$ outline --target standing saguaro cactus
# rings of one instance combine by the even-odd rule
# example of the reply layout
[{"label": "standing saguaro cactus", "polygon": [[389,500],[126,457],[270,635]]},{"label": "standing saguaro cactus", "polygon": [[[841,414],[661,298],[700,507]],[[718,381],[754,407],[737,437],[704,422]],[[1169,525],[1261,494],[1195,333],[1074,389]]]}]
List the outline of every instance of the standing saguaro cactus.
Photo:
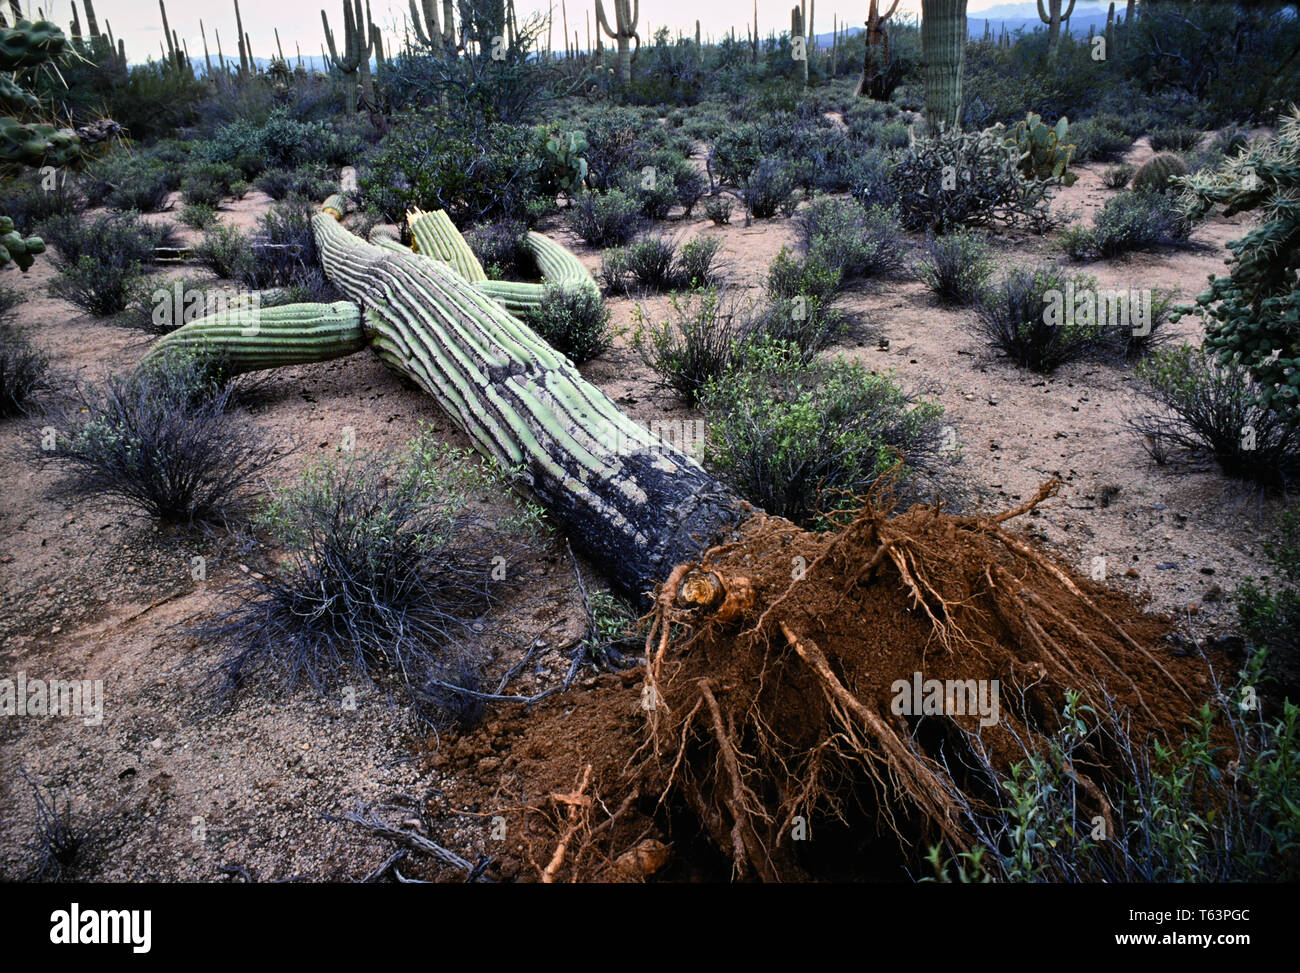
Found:
[{"label": "standing saguaro cactus", "polygon": [[1062,0],[1048,0],[1048,4],[1045,9],[1043,0],[1037,0],[1038,13],[1041,21],[1049,26],[1048,56],[1050,60],[1055,58],[1059,47],[1060,31],[1062,20],[1068,21],[1075,6],[1075,0],[1069,0],[1069,6],[1062,15]]},{"label": "standing saguaro cactus", "polygon": [[898,0],[894,1],[883,17],[879,11],[879,0],[870,0],[866,29],[866,48],[862,74],[855,89],[855,97],[865,96],[878,100],[887,100],[890,96],[888,77],[891,67],[890,49],[886,25],[897,9]]},{"label": "standing saguaro cactus", "polygon": [[369,61],[376,35],[362,8],[361,0],[356,0],[352,3],[343,0],[344,32],[341,53],[338,48],[325,11],[321,11],[330,61],[344,76],[346,81],[346,110],[350,116],[357,111],[357,84],[349,79],[354,75],[360,74],[367,100],[373,102],[370,86]]},{"label": "standing saguaro cactus", "polygon": [[962,106],[962,77],[966,39],[966,16],[967,0],[922,0],[921,35],[926,116],[931,127],[936,130],[941,126],[948,128],[959,126]]},{"label": "standing saguaro cactus", "polygon": [[619,75],[622,82],[627,83],[631,81],[631,57],[630,42],[634,40],[639,51],[640,39],[636,29],[639,18],[639,0],[612,0],[615,13],[615,26],[611,28],[601,0],[596,0],[596,14],[599,27],[613,40],[617,43],[617,56]]},{"label": "standing saguaro cactus", "polygon": [[[808,42],[805,33],[805,21],[804,10],[805,4],[801,2],[801,6],[792,8],[791,13],[791,37],[792,53],[795,57],[798,64],[799,78],[805,87],[808,83],[808,65],[809,57]],[[796,38],[801,43],[796,46]],[[802,50],[797,49],[801,46]]]}]

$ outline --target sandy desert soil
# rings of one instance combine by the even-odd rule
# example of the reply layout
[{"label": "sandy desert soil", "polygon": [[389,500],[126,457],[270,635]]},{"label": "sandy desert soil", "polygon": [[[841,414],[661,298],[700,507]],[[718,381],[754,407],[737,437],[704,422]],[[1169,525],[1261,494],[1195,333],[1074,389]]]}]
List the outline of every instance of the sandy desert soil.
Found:
[{"label": "sandy desert soil", "polygon": [[[109,815],[92,865],[77,877],[105,880],[239,880],[239,868],[256,880],[357,880],[385,861],[392,846],[321,815],[377,806],[388,820],[429,829],[442,844],[471,858],[490,849],[492,802],[452,807],[444,798],[456,776],[475,775],[489,794],[518,709],[490,715],[475,741],[430,737],[382,687],[358,686],[356,709],[345,709],[340,695],[259,685],[215,712],[200,682],[217,651],[184,631],[223,603],[223,589],[247,569],[246,555],[230,537],[155,529],[148,520],[120,508],[95,507],[59,496],[56,476],[31,452],[41,420],[0,424],[0,675],[104,680],[103,725],[37,717],[0,720],[0,878],[21,878],[28,868],[35,806],[19,768],[70,798],[81,813]],[[1036,535],[1085,573],[1104,556],[1110,584],[1151,597],[1152,609],[1179,614],[1189,635],[1203,639],[1231,633],[1235,615],[1227,595],[1243,577],[1267,575],[1260,548],[1279,501],[1259,498],[1211,469],[1155,468],[1124,423],[1134,405],[1134,379],[1125,367],[1076,363],[1043,378],[998,361],[967,329],[972,312],[940,309],[920,282],[870,282],[841,298],[854,327],[836,350],[938,398],[962,447],[958,471],[976,506],[1001,507],[1030,496],[1041,481],[1059,475],[1065,488],[1030,521]],[[350,425],[360,447],[399,447],[426,421],[464,445],[435,404],[364,353],[343,360],[276,371],[249,403],[249,419],[284,448],[271,479],[285,480],[312,458],[335,448]],[[498,672],[534,650],[513,691],[527,694],[560,678],[584,623],[582,604],[562,542],[555,538],[529,567],[525,585],[483,622]],[[30,296],[18,319],[63,377],[86,377],[131,367],[146,346],[140,335],[95,319],[44,293],[53,271],[43,259],[18,285]],[[1244,219],[1215,217],[1195,231],[1190,248],[1086,266],[1103,286],[1163,288],[1191,298],[1223,264],[1225,242],[1244,233]],[[639,422],[697,418],[656,385],[624,332],[611,351],[582,370]],[[788,219],[717,227],[698,217],[672,229],[721,237],[728,283],[757,288],[771,259],[795,237]],[[1017,234],[994,242],[1001,267],[1058,258],[1052,239]],[[1056,199],[1088,216],[1108,198],[1097,166],[1082,166],[1080,180]],[[256,192],[223,210],[223,220],[247,227],[271,201]],[[600,256],[557,225],[552,232],[597,270]],[[616,677],[580,680],[562,712],[580,712],[582,693]],[[634,300],[611,298],[615,325],[630,330]],[[1172,329],[1194,342],[1200,339],[1197,319],[1186,318]],[[492,877],[533,879],[537,874],[514,863]],[[207,579],[191,578],[193,556],[206,557]],[[1140,141],[1127,160],[1140,163],[1151,151]],[[651,315],[663,309],[665,297],[644,301]]]}]

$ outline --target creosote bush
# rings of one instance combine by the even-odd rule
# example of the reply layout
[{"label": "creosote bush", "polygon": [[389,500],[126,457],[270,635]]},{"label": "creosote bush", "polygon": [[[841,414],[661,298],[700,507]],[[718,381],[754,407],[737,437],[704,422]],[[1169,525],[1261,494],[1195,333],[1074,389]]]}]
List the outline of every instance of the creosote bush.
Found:
[{"label": "creosote bush", "polygon": [[1141,437],[1145,449],[1161,464],[1174,456],[1185,458],[1206,457],[1215,461],[1225,474],[1268,487],[1288,486],[1300,471],[1300,427],[1288,416],[1261,405],[1260,391],[1248,368],[1238,364],[1219,364],[1203,350],[1185,344],[1160,350],[1138,364],[1135,372],[1144,390],[1156,405],[1153,410],[1135,412],[1128,422]]},{"label": "creosote bush", "polygon": [[750,343],[725,372],[708,383],[699,401],[708,414],[705,461],[747,498],[767,511],[808,527],[817,526],[822,515],[853,503],[902,461],[901,476],[935,467],[943,439],[940,406],[906,395],[891,377],[873,374],[859,363],[843,359],[810,359],[794,346],[771,340]]},{"label": "creosote bush", "polygon": [[637,202],[618,189],[613,189],[605,193],[585,192],[574,198],[566,214],[568,225],[581,239],[594,246],[610,246],[626,244],[642,225],[643,219]]},{"label": "creosote bush", "polygon": [[924,252],[915,269],[919,277],[934,292],[940,303],[949,306],[964,306],[978,303],[993,269],[987,240],[982,234],[966,231],[957,231],[946,236],[929,238]]},{"label": "creosote bush", "polygon": [[741,195],[751,216],[760,219],[773,217],[779,211],[788,216],[793,210],[789,208],[796,189],[796,183],[785,163],[774,157],[764,157],[745,180]]},{"label": "creosote bush", "polygon": [[1175,198],[1168,194],[1151,191],[1123,192],[1111,198],[1095,215],[1091,229],[1075,228],[1063,235],[1063,244],[1068,253],[1076,259],[1085,259],[1093,254],[1106,258],[1114,258],[1133,251],[1147,250],[1161,246],[1179,246],[1190,237],[1193,222]]},{"label": "creosote bush", "polygon": [[47,357],[32,346],[25,336],[14,331],[9,326],[0,325],[0,418],[27,414],[31,409],[33,397],[39,392],[49,389],[49,365]]},{"label": "creosote bush", "polygon": [[66,474],[65,489],[72,495],[122,502],[167,523],[225,522],[242,513],[256,490],[257,476],[271,464],[279,450],[267,443],[234,404],[235,386],[221,382],[219,363],[191,355],[170,355],[127,376],[110,376],[98,384],[77,385],[69,400],[52,406],[48,424],[56,430],[55,450],[39,454],[52,460]]},{"label": "creosote bush", "polygon": [[800,240],[809,258],[840,270],[842,285],[867,278],[894,275],[905,266],[906,242],[895,210],[878,205],[865,206],[857,201],[823,197],[802,208],[796,218]]},{"label": "creosote bush", "polygon": [[738,351],[749,339],[753,330],[750,307],[744,305],[733,295],[714,287],[685,294],[673,294],[670,300],[672,310],[670,316],[656,324],[647,320],[644,308],[639,304],[633,311],[635,345],[644,362],[659,376],[660,384],[676,393],[688,405],[693,407],[706,383],[722,374],[732,363]]},{"label": "creosote bush", "polygon": [[528,313],[524,321],[542,338],[577,364],[582,364],[598,356],[609,347],[614,337],[609,325],[610,314],[599,294],[586,287],[564,288],[550,287],[545,292],[539,306]]},{"label": "creosote bush", "polygon": [[[510,501],[510,473],[494,466],[480,466],[470,452],[439,443],[431,430],[423,429],[400,454],[356,450],[325,458],[309,467],[295,483],[276,492],[256,521],[278,558],[239,589],[240,605],[201,627],[202,635],[225,647],[212,679],[222,698],[257,677],[269,676],[290,686],[305,682],[319,692],[343,679],[395,678],[409,695],[417,715],[435,724],[471,720],[482,707],[471,693],[479,689],[487,656],[473,625],[521,576],[521,562],[541,525],[537,511]],[[482,505],[503,501],[512,508],[503,515]]]},{"label": "creosote bush", "polygon": [[[986,289],[977,306],[973,330],[1018,365],[1042,373],[1049,373],[1061,365],[1094,354],[1104,343],[1103,329],[1095,323],[1052,322],[1047,315],[1050,294],[1065,295],[1069,276],[1053,265],[1034,269],[1018,267],[1011,270],[998,282]],[[1097,289],[1091,277],[1075,276],[1073,282],[1075,291]]]}]

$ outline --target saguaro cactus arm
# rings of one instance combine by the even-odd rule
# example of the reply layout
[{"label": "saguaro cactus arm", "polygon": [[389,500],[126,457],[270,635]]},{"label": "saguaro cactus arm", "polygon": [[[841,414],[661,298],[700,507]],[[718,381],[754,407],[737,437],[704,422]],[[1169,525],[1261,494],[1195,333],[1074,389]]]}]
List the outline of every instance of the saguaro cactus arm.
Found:
[{"label": "saguaro cactus arm", "polygon": [[629,82],[631,78],[631,57],[630,42],[635,39],[639,51],[640,40],[636,30],[639,17],[639,0],[612,0],[615,14],[615,23],[612,28],[606,15],[602,0],[596,0],[596,14],[599,27],[617,44],[619,73],[622,81]]},{"label": "saguaro cactus arm", "polygon": [[1068,21],[1074,9],[1076,0],[1069,0],[1069,7],[1062,13],[1062,0],[1048,0],[1048,6],[1044,8],[1044,0],[1037,0],[1037,7],[1040,20],[1049,27],[1049,57],[1055,57],[1059,43],[1060,29],[1062,20]]}]

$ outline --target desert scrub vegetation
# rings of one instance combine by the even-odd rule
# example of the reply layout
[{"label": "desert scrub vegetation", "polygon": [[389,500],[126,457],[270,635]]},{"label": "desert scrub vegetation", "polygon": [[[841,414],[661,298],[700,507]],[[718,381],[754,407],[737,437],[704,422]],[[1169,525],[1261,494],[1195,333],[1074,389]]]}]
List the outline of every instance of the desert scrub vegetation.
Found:
[{"label": "desert scrub vegetation", "polygon": [[623,247],[609,248],[602,255],[601,280],[610,293],[630,293],[634,290],[661,291],[682,288],[703,288],[717,283],[717,255],[721,247],[721,240],[715,237],[698,237],[679,246],[674,238],[652,233]]},{"label": "desert scrub vegetation", "polygon": [[725,372],[753,333],[752,307],[733,293],[719,288],[705,289],[671,296],[669,315],[657,323],[650,321],[642,304],[633,309],[633,340],[641,359],[657,374],[660,385],[672,391],[689,406],[695,406],[705,385]]},{"label": "desert scrub vegetation", "polygon": [[170,245],[174,239],[174,230],[166,224],[149,224],[133,213],[101,215],[89,220],[75,214],[53,218],[42,225],[43,239],[54,247],[51,259],[60,272],[50,285],[51,293],[96,316],[111,316],[127,308],[140,285],[146,267],[153,263],[155,248]]},{"label": "desert scrub vegetation", "polygon": [[77,383],[66,398],[52,404],[43,420],[39,453],[63,473],[62,489],[72,496],[122,503],[169,524],[226,523],[246,512],[258,489],[258,479],[283,449],[264,440],[235,404],[237,385],[222,381],[219,362],[191,354],[164,355],[128,375],[109,376],[97,383]]},{"label": "desert scrub vegetation", "polygon": [[586,192],[574,198],[566,213],[566,220],[570,228],[589,245],[606,247],[626,244],[642,227],[644,219],[636,201],[617,188],[604,193]]},{"label": "desert scrub vegetation", "polygon": [[929,236],[922,256],[916,265],[916,274],[932,291],[941,304],[948,306],[966,306],[978,303],[993,270],[987,238],[982,234],[969,231],[959,231],[940,237]]},{"label": "desert scrub vegetation", "polygon": [[906,241],[895,210],[878,205],[865,206],[857,200],[822,197],[802,208],[795,217],[800,242],[809,259],[839,270],[841,286],[872,277],[896,275],[906,264]]},{"label": "desert scrub vegetation", "polygon": [[873,374],[859,363],[843,359],[810,359],[792,344],[769,339],[752,342],[738,354],[726,371],[706,384],[699,403],[708,416],[705,461],[742,495],[767,511],[809,528],[824,523],[826,514],[855,505],[883,476],[897,477],[900,486],[921,473],[935,471],[943,442],[940,405],[905,394],[893,377]]},{"label": "desert scrub vegetation", "polygon": [[[946,860],[935,845],[927,856],[937,882],[1177,882],[1294,881],[1300,874],[1300,759],[1300,706],[1285,700],[1266,715],[1261,705],[1243,705],[1261,684],[1263,653],[1250,657],[1234,686],[1216,689],[1214,699],[1188,716],[1192,731],[1179,741],[1133,740],[1119,715],[1087,706],[1076,693],[1069,694],[1057,728],[1043,748],[1030,750],[1003,775],[982,767],[998,785],[1003,801],[991,812],[974,813],[979,845]],[[1081,811],[1072,767],[1102,759],[1117,771],[1108,785],[1102,836]],[[1221,766],[1224,737],[1234,760],[1234,772],[1225,773]]]},{"label": "desert scrub vegetation", "polygon": [[1257,377],[1246,366],[1234,363],[1220,364],[1208,350],[1184,344],[1159,350],[1136,365],[1135,374],[1154,408],[1137,405],[1129,421],[1149,454],[1161,466],[1173,459],[1210,458],[1226,475],[1270,487],[1284,487],[1291,483],[1300,469],[1300,430],[1291,414],[1274,410],[1262,403],[1263,396]]},{"label": "desert scrub vegetation", "polygon": [[976,307],[972,330],[1017,365],[1037,372],[1048,373],[1062,365],[1096,353],[1104,344],[1104,331],[1096,322],[1050,321],[1047,313],[1051,296],[1080,291],[1095,291],[1096,283],[1093,278],[1081,275],[1070,276],[1057,267],[1049,265],[1037,268],[1014,267],[996,283],[986,288]]},{"label": "desert scrub vegetation", "polygon": [[117,808],[98,815],[74,810],[70,788],[57,789],[40,781],[24,768],[19,768],[19,775],[30,789],[35,812],[33,834],[27,848],[32,861],[27,880],[35,882],[64,882],[84,877],[93,870],[104,849],[107,828],[117,815]]},{"label": "desert scrub vegetation", "polygon": [[0,419],[29,414],[37,394],[51,389],[48,358],[32,345],[25,335],[13,330],[11,326],[0,324]]},{"label": "desert scrub vegetation", "polygon": [[1267,678],[1270,694],[1295,699],[1300,693],[1300,511],[1292,509],[1282,513],[1278,518],[1273,535],[1264,544],[1266,557],[1273,570],[1273,579],[1246,578],[1235,594],[1239,625],[1249,647],[1265,654],[1261,668]]},{"label": "desert scrub vegetation", "polygon": [[1094,256],[1110,259],[1135,251],[1149,250],[1163,246],[1178,246],[1186,242],[1191,233],[1194,223],[1180,203],[1172,195],[1150,190],[1135,190],[1114,196],[1095,214],[1091,228],[1074,228],[1062,234],[1063,246],[1071,257],[1082,260]]},{"label": "desert scrub vegetation", "polygon": [[611,345],[614,336],[610,326],[610,314],[599,294],[586,287],[548,287],[537,307],[529,310],[525,317],[525,323],[552,346],[578,364],[582,364],[600,355]]},{"label": "desert scrub vegetation", "polygon": [[[438,725],[471,719],[482,707],[476,696],[487,657],[474,625],[521,576],[521,559],[534,547],[542,527],[537,509],[510,501],[510,471],[480,463],[469,452],[441,444],[426,427],[401,451],[391,453],[358,449],[327,457],[307,468],[297,481],[275,492],[254,522],[265,537],[270,564],[260,577],[249,577],[237,591],[238,605],[202,626],[202,634],[223,647],[222,658],[210,676],[220,699],[257,677],[268,676],[289,688],[305,682],[318,692],[338,685],[341,679],[395,679],[420,717]],[[486,511],[483,501],[511,504],[508,513]]]}]

